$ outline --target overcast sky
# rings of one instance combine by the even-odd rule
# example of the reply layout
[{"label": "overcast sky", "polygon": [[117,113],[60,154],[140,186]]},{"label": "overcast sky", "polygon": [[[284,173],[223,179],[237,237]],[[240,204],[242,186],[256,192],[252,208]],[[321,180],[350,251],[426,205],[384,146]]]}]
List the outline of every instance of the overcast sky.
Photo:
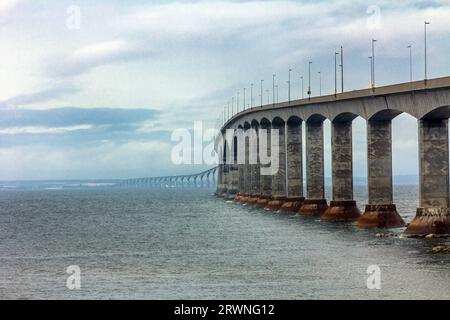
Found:
[{"label": "overcast sky", "polygon": [[[313,60],[313,89],[317,95],[318,71],[323,74],[323,93],[334,91],[334,53],[342,44],[345,50],[347,90],[369,87],[370,78],[370,41],[376,37],[376,67],[377,85],[409,81],[409,44],[413,45],[414,79],[422,79],[424,74],[423,21],[429,20],[429,77],[448,76],[450,71],[450,0],[426,1],[279,1],[122,1],[0,0],[0,180],[31,179],[124,178],[202,171],[202,166],[174,166],[170,160],[172,130],[176,128],[192,128],[194,120],[203,120],[205,127],[215,126],[228,100],[252,82],[257,83],[263,78],[269,84],[273,73],[277,74],[280,100],[286,100],[288,69],[292,68],[293,97],[300,95],[300,75],[306,76],[308,60]],[[415,119],[403,114],[393,121],[394,147],[394,174],[417,174],[417,128]],[[356,177],[366,175],[366,148],[365,121],[356,118],[354,129],[354,169]],[[330,171],[329,123],[326,123],[326,173]],[[80,23],[78,29],[75,18],[74,9],[80,8]]]}]

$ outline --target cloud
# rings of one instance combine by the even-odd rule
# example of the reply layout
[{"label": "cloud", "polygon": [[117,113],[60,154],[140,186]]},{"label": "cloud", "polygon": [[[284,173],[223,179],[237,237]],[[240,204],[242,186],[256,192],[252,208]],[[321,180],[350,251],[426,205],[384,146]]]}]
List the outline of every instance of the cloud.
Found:
[{"label": "cloud", "polygon": [[2,0],[0,3],[0,14],[1,14],[13,8],[19,4],[23,0]]},{"label": "cloud", "polygon": [[79,126],[61,127],[35,127],[31,126],[23,127],[12,127],[0,129],[0,135],[6,135],[29,134],[57,134],[75,131],[82,130],[86,130],[94,127],[91,125],[77,125]]},{"label": "cloud", "polygon": [[30,93],[23,93],[15,96],[3,101],[0,101],[0,108],[12,108],[20,106],[24,106],[32,104],[41,103],[51,101],[64,96],[75,93],[80,91],[80,88],[70,84],[64,84],[62,85],[53,85],[52,87],[38,91]]},{"label": "cloud", "polygon": [[2,111],[2,117],[0,117],[0,129],[30,126],[41,126],[53,128],[62,127],[66,127],[82,125],[91,125],[95,126],[106,125],[117,126],[135,124],[157,118],[161,112],[150,109],[132,109],[110,108],[86,108],[67,107],[63,108],[59,108],[39,110],[25,109],[14,109]]},{"label": "cloud", "polygon": [[98,67],[123,62],[138,60],[146,58],[152,55],[153,51],[148,48],[139,44],[119,39],[120,40],[115,40],[90,44],[77,49],[72,53],[65,57],[55,61],[61,61],[56,63],[53,58],[48,67],[51,75],[60,77],[77,76],[87,72]]}]

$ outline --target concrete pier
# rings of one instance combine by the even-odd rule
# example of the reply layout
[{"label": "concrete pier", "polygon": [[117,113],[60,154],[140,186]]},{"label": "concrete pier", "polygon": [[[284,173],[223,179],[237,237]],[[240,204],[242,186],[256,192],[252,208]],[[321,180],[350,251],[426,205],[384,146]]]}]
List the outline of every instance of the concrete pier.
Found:
[{"label": "concrete pier", "polygon": [[343,119],[345,120],[337,120],[332,123],[332,165],[333,199],[330,203],[330,206],[320,218],[324,221],[356,221],[361,215],[356,203],[353,199],[353,177],[352,144],[352,120]]},{"label": "concrete pier", "polygon": [[252,191],[252,178],[250,160],[249,158],[250,154],[250,139],[253,137],[249,137],[251,133],[250,126],[246,126],[245,129],[244,141],[245,147],[245,160],[243,172],[244,176],[244,187],[241,199],[240,200],[241,203],[247,203],[249,199],[251,191]]},{"label": "concrete pier", "polygon": [[423,119],[418,121],[419,131],[419,167],[420,183],[419,208],[417,209],[416,216],[410,224],[404,233],[405,236],[424,236],[430,234],[446,234],[450,235],[449,194],[449,152],[448,129],[448,119],[435,119],[425,120]]},{"label": "concrete pier", "polygon": [[368,120],[367,125],[368,170],[368,198],[369,202],[366,206],[365,211],[361,218],[357,221],[356,225],[360,227],[383,227],[387,228],[400,227],[404,225],[404,221],[399,215],[393,202],[392,161],[392,134],[391,125],[392,119],[386,120]]},{"label": "concrete pier", "polygon": [[304,215],[322,215],[328,207],[325,197],[324,178],[324,149],[323,126],[324,117],[317,117],[308,121],[306,125],[306,152],[307,190],[307,197],[299,211],[299,214]]},{"label": "concrete pier", "polygon": [[[286,199],[286,152],[285,129],[285,122],[278,118],[273,121],[272,126],[272,132],[271,136],[272,148],[278,148],[278,169],[273,164],[272,187],[271,199],[269,202],[267,208],[273,210],[279,210],[283,204]],[[275,135],[273,131],[278,130],[278,139],[275,139]]]},{"label": "concrete pier", "polygon": [[251,127],[255,135],[253,143],[254,143],[254,148],[249,149],[249,156],[255,163],[250,164],[251,176],[251,185],[250,196],[247,202],[249,204],[256,204],[260,195],[260,175],[259,152],[259,136],[258,132],[259,128],[259,124],[256,122],[251,123]]},{"label": "concrete pier", "polygon": [[[256,204],[262,207],[266,207],[271,199],[272,193],[272,175],[264,174],[260,174],[260,196]],[[259,141],[260,168],[266,168],[267,171],[271,164],[263,164],[261,161],[262,154],[266,154],[269,158],[271,154],[271,123],[264,119],[261,123],[261,130],[265,130],[267,138],[266,143],[267,141],[265,151],[262,145],[262,140],[263,138],[261,132],[258,133]]]},{"label": "concrete pier", "polygon": [[227,156],[227,161],[230,161],[227,166],[228,166],[228,175],[227,200],[234,200],[239,191],[239,174],[237,162],[238,144],[238,140],[235,135],[231,144],[231,148],[232,152],[228,158]]},{"label": "concrete pier", "polygon": [[303,183],[302,138],[302,120],[297,117],[293,117],[286,123],[286,156],[287,166],[286,170],[287,174],[287,195],[285,203],[282,206],[280,210],[290,212],[298,212],[302,205],[305,199],[303,196]]}]

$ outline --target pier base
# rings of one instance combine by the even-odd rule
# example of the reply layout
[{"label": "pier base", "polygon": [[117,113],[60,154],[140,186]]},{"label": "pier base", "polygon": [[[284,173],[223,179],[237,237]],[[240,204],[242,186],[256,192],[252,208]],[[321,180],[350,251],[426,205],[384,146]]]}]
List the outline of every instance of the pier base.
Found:
[{"label": "pier base", "polygon": [[247,201],[247,204],[252,205],[256,204],[256,203],[258,200],[259,196],[257,195],[250,195]]},{"label": "pier base", "polygon": [[266,209],[275,210],[273,211],[278,211],[284,203],[286,199],[286,197],[276,196],[269,201],[266,207]]},{"label": "pier base", "polygon": [[268,204],[270,200],[270,197],[264,196],[260,196],[257,201],[256,204],[257,206],[262,207],[266,207]]},{"label": "pier base", "polygon": [[421,237],[429,235],[429,234],[444,235],[450,236],[450,217],[449,208],[417,208],[416,216],[413,220],[408,226],[403,235],[407,237]]},{"label": "pier base", "polygon": [[396,209],[396,204],[389,204],[387,205],[366,205],[365,211],[356,223],[355,225],[359,227],[366,228],[394,228],[401,227],[405,225],[404,221],[399,214]]},{"label": "pier base", "polygon": [[312,216],[321,215],[325,212],[328,207],[326,199],[306,199],[303,203],[302,207],[300,208],[299,213],[301,215],[308,216]]},{"label": "pier base", "polygon": [[359,209],[357,208],[356,201],[351,200],[349,201],[330,201],[330,205],[323,215],[319,218],[323,221],[344,222],[350,221],[354,221],[358,220],[361,216]]},{"label": "pier base", "polygon": [[285,201],[281,207],[280,210],[286,212],[295,212],[295,213],[299,211],[305,200],[305,198],[303,197],[287,197]]},{"label": "pier base", "polygon": [[248,194],[243,194],[240,199],[241,200],[239,200],[241,204],[244,204],[248,202],[249,196]]}]

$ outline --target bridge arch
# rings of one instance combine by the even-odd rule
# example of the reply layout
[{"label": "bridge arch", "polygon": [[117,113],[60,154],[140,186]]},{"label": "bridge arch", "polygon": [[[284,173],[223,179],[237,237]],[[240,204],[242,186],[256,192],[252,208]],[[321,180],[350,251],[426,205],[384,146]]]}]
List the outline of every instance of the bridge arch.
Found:
[{"label": "bridge arch", "polygon": [[386,109],[378,111],[370,116],[368,120],[371,121],[390,121],[397,117],[399,115],[403,113],[404,111],[393,109]]},{"label": "bridge arch", "polygon": [[321,114],[316,114],[318,113],[310,115],[306,121],[308,123],[321,123],[327,119],[327,117]]},{"label": "bridge arch", "polygon": [[442,106],[434,109],[423,115],[420,119],[423,120],[437,120],[446,119],[450,118],[450,106]]},{"label": "bridge arch", "polygon": [[332,123],[345,122],[350,122],[357,118],[359,115],[355,113],[349,112],[344,112],[339,114],[332,119],[330,119]]}]

